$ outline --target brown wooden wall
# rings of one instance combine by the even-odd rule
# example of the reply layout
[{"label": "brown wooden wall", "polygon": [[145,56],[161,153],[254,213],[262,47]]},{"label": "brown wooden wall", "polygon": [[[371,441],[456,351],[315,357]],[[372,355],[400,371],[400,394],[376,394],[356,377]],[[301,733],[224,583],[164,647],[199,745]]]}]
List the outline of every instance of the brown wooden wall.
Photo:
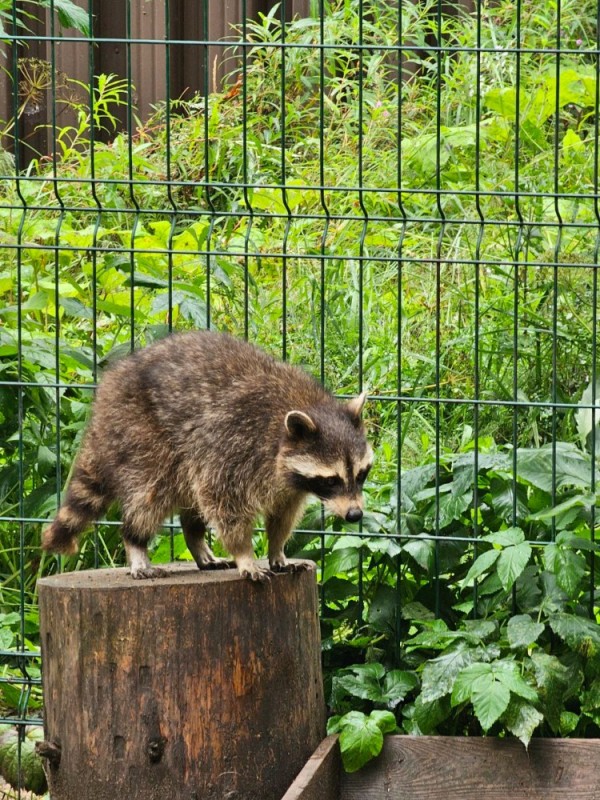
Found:
[{"label": "brown wooden wall", "polygon": [[[102,39],[130,39],[129,45],[125,42],[98,42],[93,45],[85,38],[70,30],[63,33],[71,39],[75,37],[81,41],[50,42],[42,39],[30,41],[19,48],[18,58],[37,58],[50,62],[56,71],[85,84],[90,83],[90,74],[113,73],[124,78],[130,77],[135,90],[134,103],[141,120],[147,119],[153,105],[162,101],[220,88],[225,76],[235,68],[235,61],[226,57],[227,42],[234,34],[233,26],[241,24],[245,13],[248,18],[257,18],[260,12],[267,13],[277,0],[197,0],[168,0],[168,8],[165,0],[131,0],[130,4],[121,0],[75,0],[79,6],[88,10],[91,4],[94,21],[93,36]],[[19,138],[29,144],[21,147],[20,166],[31,160],[34,150],[43,155],[48,153],[47,132],[38,126],[52,123],[52,94],[48,90],[37,112],[24,114],[19,123]],[[11,46],[0,53],[0,80],[0,120],[7,121],[13,117],[13,85],[14,59]],[[310,0],[286,0],[286,17],[308,14]],[[42,36],[51,34],[49,12],[32,30]],[[170,18],[170,40],[181,40],[178,44],[162,43],[167,37],[167,10]],[[65,124],[65,112],[58,106],[57,125]],[[118,111],[122,125],[126,126],[127,110],[123,107]],[[10,137],[4,137],[3,146],[12,149]],[[202,42],[220,42],[226,44],[205,46]],[[169,48],[170,64],[167,72],[167,48]],[[130,13],[128,31],[127,8],[129,4]],[[159,43],[144,43],[148,38]]]}]

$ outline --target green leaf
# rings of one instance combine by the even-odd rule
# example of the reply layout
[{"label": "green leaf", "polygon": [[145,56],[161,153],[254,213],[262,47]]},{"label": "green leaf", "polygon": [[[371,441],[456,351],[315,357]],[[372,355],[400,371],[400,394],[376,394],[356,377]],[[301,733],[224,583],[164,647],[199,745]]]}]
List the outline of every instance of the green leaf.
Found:
[{"label": "green leaf", "polygon": [[382,699],[391,708],[395,708],[400,702],[404,700],[405,696],[418,685],[418,679],[414,672],[400,670],[392,670],[386,674],[384,683]]},{"label": "green leaf", "polygon": [[46,791],[47,785],[41,757],[35,752],[35,743],[43,739],[43,729],[39,727],[29,727],[25,727],[25,737],[19,746],[19,736],[16,728],[11,730],[3,729],[0,745],[0,773],[12,786],[31,791],[37,794],[42,794]]},{"label": "green leaf", "polygon": [[393,733],[397,727],[395,715],[390,711],[378,710],[374,710],[369,714],[369,719],[374,721],[381,730],[383,734],[389,733]]},{"label": "green leaf", "polygon": [[483,537],[482,540],[504,547],[521,544],[525,539],[525,535],[521,528],[515,527],[494,532]]},{"label": "green leaf", "polygon": [[510,590],[515,581],[520,575],[528,564],[531,554],[531,546],[524,542],[517,545],[506,547],[500,554],[497,565],[497,572],[503,586],[506,591]]},{"label": "green leaf", "polygon": [[476,661],[481,661],[481,648],[472,648],[464,641],[458,641],[441,655],[426,662],[421,677],[421,697],[424,702],[431,702],[451,693],[453,688],[456,677],[462,669]]},{"label": "green leaf", "polygon": [[53,4],[50,0],[40,0],[40,5],[49,8],[53,5],[53,7],[58,16],[61,25],[68,28],[74,28],[82,33],[86,36],[90,36],[89,15],[86,10],[77,6],[70,0],[54,0]]},{"label": "green leaf", "polygon": [[419,566],[429,573],[432,573],[435,555],[435,544],[431,539],[425,538],[416,538],[408,541],[402,548],[404,552],[409,553]]},{"label": "green leaf", "polygon": [[449,717],[451,710],[450,701],[448,697],[444,697],[428,702],[424,701],[420,695],[415,701],[413,718],[422,733],[427,734],[432,732],[443,722]]},{"label": "green leaf", "polygon": [[504,685],[497,681],[492,681],[481,679],[474,688],[471,695],[471,699],[475,713],[484,731],[488,731],[491,726],[497,721],[507,708],[510,700],[510,692]]},{"label": "green leaf", "polygon": [[511,693],[515,694],[524,699],[535,703],[539,700],[537,692],[521,677],[517,664],[513,662],[508,662],[497,662],[496,666],[502,665],[502,669],[494,671],[495,676]]},{"label": "green leaf", "polygon": [[579,722],[580,717],[575,712],[563,711],[560,715],[560,733],[562,737],[567,737],[574,732]]},{"label": "green leaf", "polygon": [[483,574],[489,571],[495,563],[500,555],[500,551],[492,549],[481,554],[472,565],[464,579],[463,585],[467,585]]},{"label": "green leaf", "polygon": [[550,494],[553,488],[553,460],[555,463],[556,490],[566,487],[575,487],[589,492],[592,472],[590,456],[580,450],[573,444],[565,442],[556,442],[542,447],[529,449],[523,448],[517,450],[517,473],[519,477]]},{"label": "green leaf", "polygon": [[381,680],[385,675],[385,669],[383,665],[377,662],[369,662],[371,663],[355,664],[345,668],[352,671],[358,676],[377,680]]},{"label": "green leaf", "polygon": [[587,565],[585,557],[569,548],[561,546],[557,548],[553,569],[556,576],[558,585],[563,589],[570,598],[575,598],[580,588],[582,580],[586,572]]},{"label": "green leaf", "polygon": [[553,631],[568,644],[570,648],[580,655],[587,659],[597,654],[600,649],[600,626],[594,621],[586,618],[564,613],[558,613],[549,618],[549,622]]},{"label": "green leaf", "polygon": [[354,548],[348,548],[335,551],[329,554],[326,558],[325,568],[323,577],[323,581],[326,582],[335,575],[344,573],[357,567],[359,563],[360,555],[358,550]]},{"label": "green leaf", "polygon": [[517,697],[512,697],[508,706],[502,718],[502,722],[511,733],[521,740],[525,747],[527,748],[534,731],[544,721],[544,716],[535,707],[528,703]]},{"label": "green leaf", "polygon": [[527,647],[536,642],[545,629],[544,623],[537,623],[527,614],[521,615],[516,615],[510,618],[507,625],[507,633],[509,644],[512,649]]},{"label": "green leaf", "polygon": [[357,711],[352,711],[342,717],[339,721],[339,726],[341,731],[339,741],[343,767],[348,772],[355,772],[380,753],[383,745],[383,733],[376,721]]},{"label": "green leaf", "polygon": [[571,697],[576,695],[583,678],[580,671],[575,668],[566,667],[557,657],[536,650],[531,656],[531,660],[540,698],[540,704],[544,711],[545,717],[554,732],[558,733],[560,729],[560,716],[564,709],[565,702]]},{"label": "green leaf", "polygon": [[365,677],[358,677],[350,675],[344,675],[334,677],[335,685],[335,691],[336,697],[339,696],[338,690],[340,686],[345,692],[351,696],[376,702],[382,700],[382,689],[378,683]]},{"label": "green leaf", "polygon": [[340,720],[342,719],[341,715],[334,715],[327,720],[327,725],[326,729],[327,735],[332,735],[340,732]]},{"label": "green leaf", "polygon": [[456,678],[452,695],[452,705],[456,706],[470,699],[476,715],[485,732],[497,721],[507,708],[511,695],[511,691],[515,691],[521,696],[526,695],[531,699],[537,698],[535,692],[521,679],[513,662],[502,661],[494,663],[475,663],[462,670]]}]

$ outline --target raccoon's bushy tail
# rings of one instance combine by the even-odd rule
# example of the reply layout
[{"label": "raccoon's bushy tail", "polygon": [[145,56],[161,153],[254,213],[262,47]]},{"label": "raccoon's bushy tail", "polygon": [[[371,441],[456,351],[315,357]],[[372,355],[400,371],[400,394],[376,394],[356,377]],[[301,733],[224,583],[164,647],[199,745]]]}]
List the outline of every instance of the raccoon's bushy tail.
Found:
[{"label": "raccoon's bushy tail", "polygon": [[77,552],[77,538],[91,523],[95,519],[105,511],[109,504],[110,500],[101,481],[96,478],[90,470],[81,465],[76,465],[64,499],[52,524],[42,532],[42,548],[51,552],[65,554],[71,554]]}]

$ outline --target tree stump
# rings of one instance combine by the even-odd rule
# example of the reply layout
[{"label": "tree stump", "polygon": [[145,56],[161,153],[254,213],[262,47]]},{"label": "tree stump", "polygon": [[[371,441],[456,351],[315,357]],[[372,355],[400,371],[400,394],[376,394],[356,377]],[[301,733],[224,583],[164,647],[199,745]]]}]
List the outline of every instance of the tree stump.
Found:
[{"label": "tree stump", "polygon": [[51,800],[279,800],[324,736],[324,710],[315,570],[275,575],[269,584],[255,584],[239,577],[237,570],[202,571],[188,564],[167,565],[168,577],[146,581],[133,581],[125,569],[106,569],[62,574],[38,581],[43,665],[45,739],[53,758],[46,757]]}]

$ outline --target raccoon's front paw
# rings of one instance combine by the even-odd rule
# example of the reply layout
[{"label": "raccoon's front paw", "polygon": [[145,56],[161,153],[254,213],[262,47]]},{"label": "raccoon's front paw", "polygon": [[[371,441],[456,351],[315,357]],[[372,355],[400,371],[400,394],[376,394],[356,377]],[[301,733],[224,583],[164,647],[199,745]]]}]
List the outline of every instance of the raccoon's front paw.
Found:
[{"label": "raccoon's front paw", "polygon": [[147,567],[132,567],[130,571],[131,576],[133,579],[140,580],[150,579],[166,577],[168,573],[166,570],[158,567],[145,566]]},{"label": "raccoon's front paw", "polygon": [[244,559],[242,562],[237,564],[241,576],[249,579],[255,582],[262,582],[260,583],[270,582],[273,572],[269,569],[260,566],[257,561]]}]

